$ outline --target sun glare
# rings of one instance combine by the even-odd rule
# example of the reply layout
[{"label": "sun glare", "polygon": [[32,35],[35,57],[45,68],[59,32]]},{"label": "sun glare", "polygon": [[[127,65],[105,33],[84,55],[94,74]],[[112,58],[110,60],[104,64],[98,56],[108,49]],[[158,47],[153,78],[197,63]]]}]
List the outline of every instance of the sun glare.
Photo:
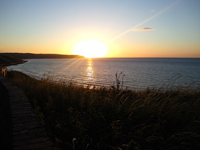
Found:
[{"label": "sun glare", "polygon": [[107,48],[105,44],[97,40],[84,40],[86,41],[82,41],[76,44],[74,48],[74,54],[79,55],[81,55],[87,58],[96,58],[105,56],[107,53]]}]

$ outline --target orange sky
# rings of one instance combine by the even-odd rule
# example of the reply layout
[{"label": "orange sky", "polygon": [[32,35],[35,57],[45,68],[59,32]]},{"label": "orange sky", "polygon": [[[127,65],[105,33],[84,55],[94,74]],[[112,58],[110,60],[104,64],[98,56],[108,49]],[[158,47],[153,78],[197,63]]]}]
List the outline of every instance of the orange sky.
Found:
[{"label": "orange sky", "polygon": [[156,0],[148,1],[143,0],[139,1],[126,0],[128,1],[77,1],[45,1],[33,0],[28,1],[24,0],[18,1],[8,1],[2,0],[0,4],[0,52],[40,53],[74,54],[74,47],[81,41],[89,39],[94,39],[106,44],[108,52],[105,57],[196,57],[200,58],[200,32],[199,28],[200,24],[200,1],[169,0],[159,1]]}]

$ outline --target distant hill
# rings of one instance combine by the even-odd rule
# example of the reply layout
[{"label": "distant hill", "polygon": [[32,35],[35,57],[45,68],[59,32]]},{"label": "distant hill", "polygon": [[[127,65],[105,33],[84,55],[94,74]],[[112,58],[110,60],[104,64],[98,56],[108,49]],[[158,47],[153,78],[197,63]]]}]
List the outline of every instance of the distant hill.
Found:
[{"label": "distant hill", "polygon": [[11,56],[5,55],[0,54],[0,67],[5,66],[17,64],[23,63],[26,62],[22,60],[22,59]]},{"label": "distant hill", "polygon": [[9,56],[10,56],[22,59],[42,59],[57,58],[84,58],[84,56],[74,55],[69,55],[53,54],[40,54],[24,53],[0,53],[0,55]]}]

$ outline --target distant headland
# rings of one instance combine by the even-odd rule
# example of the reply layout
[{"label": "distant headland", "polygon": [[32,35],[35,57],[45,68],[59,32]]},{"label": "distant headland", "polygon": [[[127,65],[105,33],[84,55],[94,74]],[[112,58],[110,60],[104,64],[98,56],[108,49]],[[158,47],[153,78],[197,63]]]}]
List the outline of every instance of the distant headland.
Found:
[{"label": "distant headland", "polygon": [[85,58],[84,56],[74,55],[69,55],[53,54],[41,54],[25,53],[0,53],[0,67],[12,65],[19,64],[26,62],[27,61],[21,60],[23,59],[50,59],[57,58],[55,59],[68,58]]},{"label": "distant headland", "polygon": [[20,64],[25,62],[27,62],[22,60],[22,59],[15,57],[7,55],[1,55],[0,53],[0,68],[6,66]]},{"label": "distant headland", "polygon": [[84,56],[76,55],[70,55],[54,54],[41,54],[25,53],[0,53],[0,55],[5,55],[14,57],[22,59],[43,59],[47,58],[45,59],[54,58],[85,58]]}]

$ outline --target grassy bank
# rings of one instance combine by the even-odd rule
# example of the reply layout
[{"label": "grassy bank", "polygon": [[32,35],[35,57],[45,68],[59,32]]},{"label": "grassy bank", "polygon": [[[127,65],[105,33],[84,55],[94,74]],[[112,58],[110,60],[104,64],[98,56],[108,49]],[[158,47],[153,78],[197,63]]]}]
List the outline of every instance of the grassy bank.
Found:
[{"label": "grassy bank", "polygon": [[118,90],[114,87],[106,89],[107,88],[94,89],[84,88],[73,83],[66,83],[64,82],[54,83],[51,78],[37,80],[21,73],[12,71],[8,73],[9,79],[17,85],[22,88],[41,119],[41,121],[45,126],[50,137],[58,149],[74,149],[79,150],[94,149],[101,150],[106,149],[111,150],[154,149],[200,149],[200,131],[200,89],[194,89],[190,90],[184,89],[179,89],[163,91],[162,89],[158,90],[151,90],[149,89],[141,91]]}]

